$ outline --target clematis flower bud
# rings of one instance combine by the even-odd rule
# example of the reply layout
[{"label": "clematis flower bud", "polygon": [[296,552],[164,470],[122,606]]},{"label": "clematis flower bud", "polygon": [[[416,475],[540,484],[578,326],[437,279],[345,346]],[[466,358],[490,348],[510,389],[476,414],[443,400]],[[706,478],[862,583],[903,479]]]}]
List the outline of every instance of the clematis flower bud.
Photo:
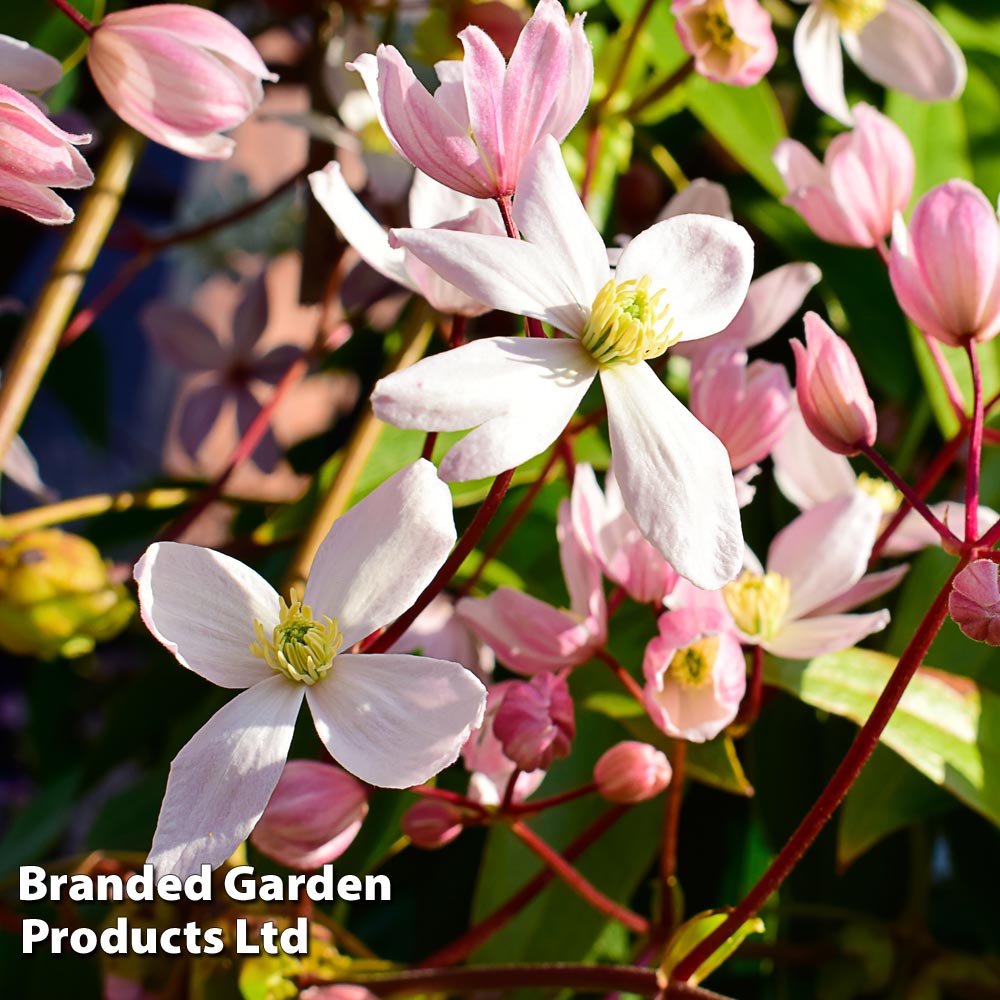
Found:
[{"label": "clematis flower bud", "polygon": [[796,390],[800,411],[810,431],[828,450],[845,455],[855,454],[875,441],[877,426],[874,406],[857,363],[848,345],[817,314],[809,312],[805,317],[806,347],[797,340],[791,341],[796,361]]},{"label": "clematis flower bud", "polygon": [[448,802],[424,799],[409,808],[403,816],[401,822],[402,830],[415,846],[428,850],[441,848],[456,838],[462,831],[464,814],[458,807]]},{"label": "clematis flower bud", "polygon": [[908,229],[900,216],[895,218],[890,263],[890,276],[896,296],[905,313],[921,330],[948,345],[963,346],[972,341],[986,341],[1000,332],[1000,224],[992,205],[981,191],[965,180],[952,180],[928,192],[916,205]]},{"label": "clematis flower bud", "polygon": [[636,741],[623,741],[612,747],[601,756],[594,768],[594,778],[599,794],[609,801],[617,803],[638,803],[654,797],[668,785],[672,776],[672,768],[665,754],[648,744]]},{"label": "clematis flower bud", "polygon": [[286,765],[263,814],[249,839],[258,850],[287,867],[304,871],[317,868],[336,859],[349,847],[359,831],[368,809],[368,791],[365,785],[340,768],[326,763],[308,760],[289,760]]},{"label": "clematis flower bud", "polygon": [[72,135],[54,125],[33,102],[8,86],[0,84],[0,133],[3,137],[0,147],[0,205],[19,211],[44,224],[64,224],[73,221],[74,212],[51,188],[81,188],[90,185],[95,177],[75,146],[90,143],[90,135]]},{"label": "clematis flower bud", "polygon": [[995,562],[983,559],[973,561],[956,576],[949,599],[949,613],[964,634],[973,640],[1000,647],[1000,570]]},{"label": "clematis flower bud", "polygon": [[180,153],[198,159],[221,159],[231,156],[235,142],[219,133],[244,122],[263,100],[262,80],[276,81],[277,77],[269,72],[253,45],[237,28],[215,13],[186,4],[158,4],[107,14],[92,35],[86,58],[94,81],[109,105],[124,121],[148,137]]},{"label": "clematis flower bud", "polygon": [[504,754],[525,772],[548,767],[552,761],[568,755],[575,732],[575,723],[573,703],[566,682],[556,674],[546,672],[538,674],[529,681],[512,683],[506,694],[494,720],[493,731],[502,744]]},{"label": "clematis flower bud", "polygon": [[82,656],[94,649],[95,641],[110,639],[123,629],[136,609],[123,585],[110,581],[107,565],[94,545],[87,540],[55,529],[28,532],[0,547],[0,647],[17,654],[46,658]]},{"label": "clematis flower bud", "polygon": [[695,58],[695,70],[709,80],[739,86],[749,86],[759,81],[772,67],[777,53],[777,44],[771,25],[771,17],[756,0],[674,0],[670,10],[676,18],[676,30],[684,49]]},{"label": "clematis flower bud", "polygon": [[834,138],[828,147],[822,165],[800,141],[787,139],[777,144],[772,159],[790,191],[782,202],[798,212],[818,237],[830,243],[859,247],[873,247],[892,233],[894,213],[904,210],[911,195],[915,169],[913,151],[907,138],[895,123],[867,104],[859,104],[854,107],[855,129]]}]

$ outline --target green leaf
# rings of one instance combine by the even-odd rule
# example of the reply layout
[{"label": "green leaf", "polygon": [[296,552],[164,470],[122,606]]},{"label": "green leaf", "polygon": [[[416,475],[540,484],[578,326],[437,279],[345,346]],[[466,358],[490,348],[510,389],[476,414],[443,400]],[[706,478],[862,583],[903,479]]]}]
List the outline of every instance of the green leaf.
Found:
[{"label": "green leaf", "polygon": [[[916,673],[881,738],[883,742],[933,782],[1000,826],[1000,697],[968,679],[922,666]],[[791,693],[810,705],[861,724],[866,720],[898,661],[889,655],[861,649],[851,649],[816,658],[807,663],[766,658],[763,681]]]},{"label": "green leaf", "polygon": [[[674,969],[702,941],[724,922],[729,914],[725,911],[705,911],[685,921],[675,932],[668,942],[658,970],[658,981],[664,989]],[[701,982],[724,962],[750,934],[765,932],[764,922],[757,916],[745,922],[712,953],[687,980],[688,984],[696,985]]]}]

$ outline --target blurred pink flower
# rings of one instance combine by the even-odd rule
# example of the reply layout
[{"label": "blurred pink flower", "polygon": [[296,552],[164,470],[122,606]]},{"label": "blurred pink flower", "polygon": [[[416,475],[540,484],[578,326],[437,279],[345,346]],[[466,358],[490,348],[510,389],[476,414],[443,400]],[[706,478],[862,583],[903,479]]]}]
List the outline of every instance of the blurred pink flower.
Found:
[{"label": "blurred pink flower", "polygon": [[465,813],[455,805],[448,802],[429,799],[423,799],[408,808],[401,818],[401,827],[403,832],[415,846],[424,849],[437,849],[444,846],[453,840],[462,832]]},{"label": "blurred pink flower", "polygon": [[955,578],[949,600],[949,613],[965,635],[974,640],[1000,647],[1000,567],[992,560],[980,559],[970,563]]},{"label": "blurred pink flower", "polygon": [[93,183],[93,173],[75,146],[90,143],[90,135],[73,135],[55,126],[32,101],[10,87],[0,84],[0,205],[24,213],[36,221],[51,225],[72,222],[75,213],[51,188],[83,188]]},{"label": "blurred pink flower", "polygon": [[568,756],[576,732],[573,701],[563,676],[550,672],[541,672],[527,681],[514,681],[508,688],[494,718],[493,731],[502,744],[504,754],[521,770],[527,772],[548,768],[554,760]]},{"label": "blurred pink flower", "polygon": [[782,202],[796,210],[818,236],[825,241],[846,246],[871,247],[881,243],[892,232],[894,214],[905,208],[911,196],[915,168],[913,151],[908,139],[896,124],[869,105],[859,104],[854,108],[855,128],[850,132],[836,136],[828,147],[822,165],[802,143],[791,139],[782,140],[774,150],[773,159],[789,190]]},{"label": "blurred pink flower", "polygon": [[771,17],[756,0],[673,0],[671,11],[676,18],[676,29],[684,49],[695,58],[695,70],[707,79],[737,86],[749,86],[759,81],[772,67],[777,54],[777,44],[771,25]]},{"label": "blurred pink flower", "polygon": [[123,120],[149,138],[185,155],[200,159],[219,159],[231,156],[235,142],[219,132],[239,125],[257,108],[263,97],[262,80],[278,80],[270,73],[251,42],[221,15],[191,5],[166,3],[140,7],[106,15],[98,25],[88,46],[87,59],[94,81],[109,105]]},{"label": "blurred pink flower", "polygon": [[993,206],[980,190],[965,180],[952,180],[928,192],[917,204],[908,228],[898,214],[894,224],[889,274],[900,305],[915,325],[927,334],[951,346],[964,346],[973,341],[986,341],[1000,333],[1000,224]]},{"label": "blurred pink flower", "polygon": [[872,80],[889,88],[902,91],[920,100],[932,102],[957,98],[965,87],[966,64],[960,49],[928,10],[914,0],[808,0],[809,4],[795,31],[794,54],[806,92],[817,106],[846,125],[854,121],[844,93],[842,43],[851,58]]},{"label": "blurred pink flower", "polygon": [[522,164],[533,146],[544,136],[552,136],[561,144],[587,106],[593,84],[593,55],[583,29],[583,15],[577,14],[569,25],[559,0],[539,0],[533,15],[522,30],[508,66],[494,41],[477,26],[470,26],[460,33],[465,59],[435,64],[441,84],[432,97],[419,82],[399,52],[392,46],[380,45],[375,54],[365,53],[348,65],[362,76],[378,109],[383,129],[395,148],[418,168],[447,187],[481,199],[511,194],[517,186]]}]

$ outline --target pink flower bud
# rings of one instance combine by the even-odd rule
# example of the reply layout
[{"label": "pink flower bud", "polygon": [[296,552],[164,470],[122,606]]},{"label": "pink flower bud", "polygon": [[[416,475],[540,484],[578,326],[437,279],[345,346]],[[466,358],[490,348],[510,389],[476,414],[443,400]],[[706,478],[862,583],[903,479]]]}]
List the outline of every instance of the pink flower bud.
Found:
[{"label": "pink flower bud", "polygon": [[966,636],[974,640],[1000,647],[1000,568],[992,561],[983,559],[973,561],[956,576],[949,599],[949,611],[952,618]]},{"label": "pink flower bud", "polygon": [[573,703],[566,682],[552,672],[539,673],[529,681],[513,683],[507,691],[494,720],[494,733],[501,741],[505,755],[517,764],[522,771],[529,771],[549,767],[552,761],[568,755],[575,732],[575,724]]},{"label": "pink flower bud", "polygon": [[810,431],[828,450],[845,455],[851,455],[874,443],[877,427],[874,406],[857,363],[848,345],[817,314],[809,312],[805,317],[806,347],[796,340],[791,341],[796,361],[796,390],[800,411]]},{"label": "pink flower bud", "polygon": [[92,36],[86,58],[94,80],[108,104],[123,120],[149,138],[185,155],[200,159],[221,159],[231,156],[235,142],[219,133],[243,123],[263,100],[262,79],[273,81],[278,78],[269,72],[253,45],[237,28],[215,13],[186,4],[158,4],[107,14]]},{"label": "pink flower bud", "polygon": [[609,801],[619,803],[638,803],[653,797],[669,785],[672,775],[672,768],[665,754],[648,744],[635,741],[623,741],[612,747],[601,756],[594,768],[594,778],[599,794]]},{"label": "pink flower bud", "polygon": [[39,222],[47,224],[60,224],[72,221],[74,214],[64,200],[53,192],[50,188],[83,188],[93,183],[93,174],[81,155],[74,147],[90,142],[90,135],[72,135],[55,126],[33,102],[9,87],[0,85],[0,204],[25,214]]},{"label": "pink flower bud", "polygon": [[335,984],[333,985],[311,987],[305,990],[300,994],[301,1000],[377,1000],[376,995],[364,987],[352,984]]},{"label": "pink flower bud", "polygon": [[409,808],[403,816],[401,822],[402,830],[415,846],[429,850],[443,847],[458,836],[462,832],[464,815],[461,809],[448,802],[429,799],[423,799]]},{"label": "pink flower bud", "polygon": [[251,842],[261,852],[288,867],[303,870],[315,869],[339,857],[353,841],[367,812],[368,791],[362,783],[338,767],[321,762],[306,760],[289,760],[262,816],[250,837]]},{"label": "pink flower bud", "polygon": [[674,0],[670,10],[676,17],[676,29],[684,49],[695,58],[695,70],[707,79],[738,86],[749,86],[759,81],[772,68],[777,52],[777,44],[771,25],[771,17],[756,0]]},{"label": "pink flower bud", "polygon": [[923,332],[953,347],[988,340],[1000,332],[1000,226],[995,210],[982,192],[965,180],[952,180],[930,191],[917,203],[908,230],[901,217],[895,219],[889,272],[894,290],[904,312]]},{"label": "pink flower bud", "polygon": [[854,108],[856,126],[853,131],[839,135],[830,143],[822,165],[805,146],[794,140],[783,140],[774,151],[773,160],[790,191],[783,201],[798,212],[819,238],[828,242],[850,246],[871,247],[885,239],[892,230],[894,213],[904,209],[910,199],[915,169],[912,149],[905,135],[892,121],[870,106],[861,103]]}]

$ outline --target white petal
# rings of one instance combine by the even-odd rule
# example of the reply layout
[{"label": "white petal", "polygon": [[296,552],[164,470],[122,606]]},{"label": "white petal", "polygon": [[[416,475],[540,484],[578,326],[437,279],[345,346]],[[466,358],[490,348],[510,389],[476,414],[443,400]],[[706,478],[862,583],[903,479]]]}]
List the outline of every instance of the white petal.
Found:
[{"label": "white petal", "polygon": [[761,645],[775,655],[791,659],[807,659],[854,646],[867,636],[885,628],[890,618],[888,611],[883,610],[869,614],[849,615],[840,614],[806,618],[791,622],[782,628],[779,634]]},{"label": "white petal", "polygon": [[851,610],[892,590],[908,572],[909,564],[902,564],[886,570],[865,575],[852,587],[829,602],[815,609],[814,614],[818,616],[837,614]]},{"label": "white petal", "polygon": [[245,691],[219,710],[190,740],[173,761],[148,860],[154,866],[157,876],[172,872],[183,877],[198,871],[200,864],[221,865],[247,837],[262,814],[283,770],[303,693],[303,686],[274,675]]},{"label": "white petal", "polygon": [[134,568],[142,619],[154,636],[174,654],[180,663],[219,686],[229,688],[246,688],[273,675],[266,663],[249,652],[249,645],[255,641],[254,622],[259,619],[268,634],[279,621],[279,597],[273,588],[258,573],[232,557],[195,545],[167,542],[152,544]]},{"label": "white petal", "polygon": [[318,735],[340,765],[363,780],[380,787],[403,788],[422,783],[456,760],[470,733],[482,723],[487,690],[468,670],[452,662],[402,654],[348,655],[338,657],[330,674],[306,692]]},{"label": "white petal", "polygon": [[518,181],[513,210],[514,219],[523,236],[550,260],[564,263],[562,269],[564,280],[579,303],[590,307],[601,287],[611,278],[607,251],[602,238],[590,218],[570,178],[558,144],[552,136],[544,136],[532,149],[524,163]]},{"label": "white petal", "polygon": [[372,395],[373,412],[382,420],[399,427],[443,431],[478,428],[451,449],[441,465],[441,475],[448,480],[474,479],[498,474],[543,451],[565,426],[597,371],[591,357],[576,341],[533,338],[489,338],[434,356],[379,381]]},{"label": "white petal", "polygon": [[620,282],[649,275],[653,289],[665,289],[675,330],[684,341],[695,340],[719,332],[733,319],[746,297],[753,270],[753,242],[744,228],[731,221],[705,215],[687,215],[666,220],[656,224],[633,239],[623,252],[616,268],[616,280]]},{"label": "white petal", "polygon": [[607,402],[614,474],[628,511],[641,531],[681,575],[700,587],[711,590],[720,588],[740,571],[744,550],[739,511],[728,456],[723,444],[672,396],[646,363],[633,366],[619,365],[605,368],[600,375]]},{"label": "white petal", "polygon": [[482,199],[477,199],[458,191],[448,188],[421,171],[415,170],[408,200],[410,225],[416,228],[423,229],[461,218],[481,206],[492,206],[492,212],[496,217],[497,225],[502,232],[502,222],[495,204]]},{"label": "white petal", "polygon": [[24,441],[18,434],[14,436],[3,462],[2,473],[24,490],[43,502],[51,502],[55,496],[54,492],[42,481],[37,462]]},{"label": "white petal", "polygon": [[733,217],[728,193],[724,185],[702,178],[696,178],[670,198],[655,220],[657,222],[687,214],[705,214],[731,220]]},{"label": "white petal", "polygon": [[347,241],[369,265],[379,273],[413,291],[418,291],[406,272],[404,262],[406,254],[404,250],[390,247],[387,233],[361,204],[343,178],[340,165],[332,160],[324,169],[309,175],[309,183],[315,197]]},{"label": "white petal", "polygon": [[378,488],[336,520],[316,553],[305,591],[305,602],[317,616],[327,615],[338,620],[346,648],[393,620],[410,607],[444,562],[456,539],[450,492],[430,462],[421,459],[387,479]]},{"label": "white petal", "polygon": [[803,419],[793,396],[784,434],[772,451],[776,484],[786,498],[801,510],[806,510],[832,499],[852,493],[856,486],[856,477],[848,458],[829,451],[810,432]]},{"label": "white petal", "polygon": [[850,125],[854,122],[844,91],[843,74],[843,60],[840,43],[840,28],[836,15],[822,3],[812,3],[802,16],[794,35],[794,55],[806,92],[818,107],[846,125]]}]

